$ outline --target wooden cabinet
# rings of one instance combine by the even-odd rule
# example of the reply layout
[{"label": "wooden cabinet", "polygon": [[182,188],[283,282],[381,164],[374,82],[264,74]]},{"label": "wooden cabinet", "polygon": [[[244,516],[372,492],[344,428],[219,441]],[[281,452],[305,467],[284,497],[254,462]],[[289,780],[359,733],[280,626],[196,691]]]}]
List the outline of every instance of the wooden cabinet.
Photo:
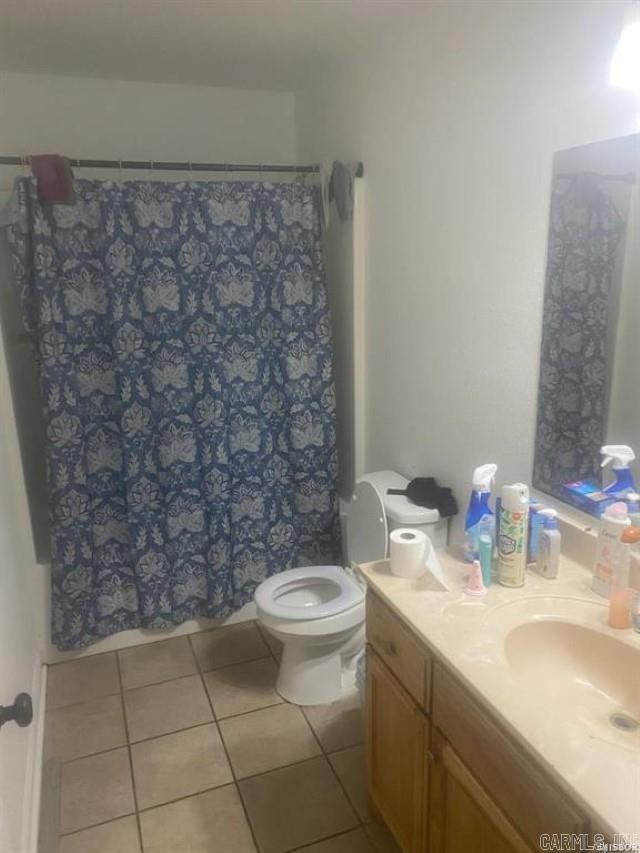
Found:
[{"label": "wooden cabinet", "polygon": [[373,596],[367,598],[367,615],[366,626],[368,642],[371,646],[417,703],[428,712],[430,707],[431,657],[420,645],[418,641],[402,624],[398,617],[384,604]]},{"label": "wooden cabinet", "polygon": [[381,815],[405,853],[417,853],[422,849],[423,823],[423,804],[425,800],[427,776],[426,770],[428,738],[427,719],[415,702],[392,675],[374,652],[369,651],[367,663],[367,764],[370,797],[374,807]]},{"label": "wooden cabinet", "polygon": [[431,753],[430,797],[424,808],[428,810],[428,833],[431,853],[531,853],[531,849],[521,837],[499,808],[439,732],[434,731]]},{"label": "wooden cabinet", "polygon": [[433,722],[481,785],[488,791],[522,836],[533,846],[537,846],[540,835],[544,833],[561,833],[579,834],[587,831],[586,821],[574,806],[515,740],[507,734],[486,709],[479,704],[466,687],[440,662],[434,666],[434,689]]},{"label": "wooden cabinet", "polygon": [[529,853],[537,849],[540,833],[588,833],[588,821],[523,746],[515,740],[484,704],[411,632],[385,603],[370,593],[367,602],[367,728],[368,788],[373,809],[381,815],[404,853]]}]

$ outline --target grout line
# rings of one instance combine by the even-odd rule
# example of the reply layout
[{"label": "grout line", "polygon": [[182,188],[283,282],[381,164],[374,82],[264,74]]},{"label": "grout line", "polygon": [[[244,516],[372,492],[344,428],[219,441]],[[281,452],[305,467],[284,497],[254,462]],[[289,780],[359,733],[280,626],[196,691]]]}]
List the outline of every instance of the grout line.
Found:
[{"label": "grout line", "polygon": [[227,720],[249,715],[258,711],[274,708],[290,704],[292,704],[283,699],[277,693],[279,701],[272,702],[259,708],[255,708],[250,711],[245,711],[233,714],[229,714],[224,716],[220,716],[216,718],[219,723]]},{"label": "grout line", "polygon": [[[258,631],[260,637],[266,649],[267,654],[261,653],[257,657],[252,656],[242,660],[204,668],[199,659],[191,638],[198,635],[196,634],[188,635],[191,648],[196,664],[198,673],[202,674],[232,667],[240,666],[261,660],[266,660],[274,658],[270,648],[262,636],[254,620],[254,624]],[[247,624],[245,623],[237,623],[240,624]]]},{"label": "grout line", "polygon": [[135,778],[127,714],[125,706],[121,667],[119,654],[116,654],[117,669],[120,686],[121,707],[124,721],[125,733],[127,740],[127,748],[135,812],[138,837],[141,851],[143,851],[143,843],[141,825],[139,813],[137,792]]},{"label": "grout line", "polygon": [[331,770],[346,798],[357,820],[360,827],[364,827],[364,823],[359,814],[343,782],[333,764],[330,758],[331,755],[341,751],[355,747],[360,745],[360,743],[345,746],[331,752],[327,751],[324,747],[314,728],[308,718],[304,710],[304,706],[299,706],[305,719],[310,727]]},{"label": "grout line", "polygon": [[111,697],[120,695],[121,691],[117,690],[109,693],[99,695],[62,705],[56,705],[52,707],[47,705],[46,709],[46,713],[52,713],[92,702],[106,699]]},{"label": "grout line", "polygon": [[213,704],[205,683],[203,674],[201,672],[200,676],[203,688],[213,716],[218,734],[229,768],[232,778],[234,787],[242,808],[253,842],[256,851],[260,850],[254,828],[241,792],[233,765],[224,739],[218,723],[216,719]]},{"label": "grout line", "polygon": [[127,817],[137,817],[136,812],[127,812],[127,813],[111,818],[107,820],[81,827],[81,828],[59,834],[59,839],[79,834],[88,830],[90,830],[113,823]]},{"label": "grout line", "polygon": [[183,679],[196,677],[200,675],[200,671],[196,669],[195,671],[178,675],[174,675],[173,677],[147,683],[128,688],[123,686],[122,690],[123,694],[130,693],[147,688],[157,686],[179,680]]},{"label": "grout line", "polygon": [[132,747],[152,741],[157,740],[183,732],[190,731],[194,729],[204,727],[216,722],[214,717],[213,719],[187,726],[159,734],[132,741],[134,740],[129,741],[130,746]]},{"label": "grout line", "polygon": [[[311,841],[301,846],[298,846],[294,848],[288,848],[281,853],[298,853],[298,851],[304,851],[309,847],[325,841],[330,840],[344,836],[356,831],[364,831],[362,826],[356,826],[349,829],[341,831],[314,841]],[[373,845],[369,842],[369,846],[373,849]]]},{"label": "grout line", "polygon": [[268,636],[265,628],[261,625],[256,618],[255,623],[261,636],[271,655],[278,665],[279,661],[267,637]]},{"label": "grout line", "polygon": [[[338,782],[358,822],[360,827],[364,827],[365,822],[361,817],[350,794],[349,793],[346,786],[343,782],[332,762],[330,756],[332,754],[326,754],[326,756],[332,771]],[[363,785],[365,780],[364,767],[363,765]],[[346,747],[345,749],[353,748],[351,747]],[[341,750],[335,751],[340,753]]]},{"label": "grout line", "polygon": [[[64,660],[56,661],[52,663],[44,663],[50,669],[69,664],[75,664],[83,662],[90,662],[99,658],[114,654],[117,655],[118,650],[113,649],[107,651],[91,654],[81,655]],[[124,648],[132,648],[131,646]]]},{"label": "grout line", "polygon": [[64,766],[82,761],[86,759],[92,758],[127,748],[128,743],[124,743],[102,750],[73,758],[67,759],[58,758],[62,765]]}]

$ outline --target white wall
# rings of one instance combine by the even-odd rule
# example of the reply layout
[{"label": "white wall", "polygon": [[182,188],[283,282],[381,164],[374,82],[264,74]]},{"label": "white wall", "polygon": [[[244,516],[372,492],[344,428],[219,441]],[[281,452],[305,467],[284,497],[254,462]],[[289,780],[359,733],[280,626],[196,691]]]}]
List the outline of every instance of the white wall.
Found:
[{"label": "white wall", "polygon": [[14,154],[41,153],[62,153],[74,157],[119,159],[259,162],[294,163],[297,155],[293,95],[288,93],[118,81],[70,77],[56,77],[2,72],[0,76],[0,153]]},{"label": "white wall", "polygon": [[[622,2],[566,0],[555,3],[502,2],[419,4],[399,16],[383,41],[339,67],[334,66],[297,94],[298,139],[301,158],[363,159],[367,186],[367,390],[367,468],[393,468],[405,474],[432,474],[453,487],[463,508],[473,466],[493,460],[500,465],[499,482],[531,479],[540,335],[552,154],[559,149],[637,130],[640,106],[628,95],[608,87],[608,63],[617,38],[625,6]],[[459,538],[462,519],[459,515],[454,530]]]},{"label": "white wall", "polygon": [[[0,154],[59,153],[82,158],[278,163],[298,162],[293,93],[224,89],[204,87],[34,75],[2,72],[0,76]],[[22,476],[0,478],[0,499],[12,505],[16,520],[24,527],[29,524],[25,503],[15,497],[22,492]],[[94,646],[88,652],[97,652],[138,642],[148,642],[158,638],[158,632],[136,632],[123,633]],[[40,568],[35,575],[38,598],[46,601],[49,581],[46,569]],[[8,194],[15,170],[0,166],[0,192]],[[7,391],[0,399],[0,416],[3,422],[13,417],[9,410],[9,396]],[[6,450],[18,472],[20,467],[17,443],[11,443]],[[117,172],[75,171],[81,177],[117,177]],[[48,662],[64,657],[49,647],[44,651]],[[195,623],[189,623],[173,632],[180,633],[196,629]],[[12,355],[20,360],[19,341],[13,346]],[[162,173],[163,177],[184,179],[184,174]],[[37,616],[48,623],[48,617],[41,611]],[[125,177],[141,177],[128,171]],[[3,371],[5,367],[4,355],[0,354]]]}]

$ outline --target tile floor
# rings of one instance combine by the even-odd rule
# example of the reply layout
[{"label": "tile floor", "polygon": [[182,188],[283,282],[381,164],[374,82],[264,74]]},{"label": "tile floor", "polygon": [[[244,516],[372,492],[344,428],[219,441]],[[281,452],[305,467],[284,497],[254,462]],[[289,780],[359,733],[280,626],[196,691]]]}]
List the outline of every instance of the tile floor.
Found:
[{"label": "tile floor", "polygon": [[384,829],[371,822],[365,795],[361,713],[355,695],[335,704],[302,709],[283,701],[275,690],[278,647],[253,621],[52,666],[49,671],[45,744],[45,756],[62,761],[59,853],[256,853],[282,853],[303,849],[309,853],[385,853],[397,849]]}]

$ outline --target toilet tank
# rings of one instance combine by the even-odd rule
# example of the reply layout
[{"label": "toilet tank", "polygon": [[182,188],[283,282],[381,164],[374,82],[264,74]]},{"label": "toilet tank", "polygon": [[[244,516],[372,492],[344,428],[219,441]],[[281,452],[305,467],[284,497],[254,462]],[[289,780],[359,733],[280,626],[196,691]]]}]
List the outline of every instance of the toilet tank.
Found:
[{"label": "toilet tank", "polygon": [[387,495],[388,488],[398,489],[405,489],[409,482],[405,477],[393,471],[384,470],[367,474],[362,479],[371,483],[377,490],[383,503],[389,531],[401,527],[407,527],[421,530],[428,535],[435,548],[444,548],[448,543],[449,520],[441,518],[437,509],[431,509],[413,504],[405,495]]}]

